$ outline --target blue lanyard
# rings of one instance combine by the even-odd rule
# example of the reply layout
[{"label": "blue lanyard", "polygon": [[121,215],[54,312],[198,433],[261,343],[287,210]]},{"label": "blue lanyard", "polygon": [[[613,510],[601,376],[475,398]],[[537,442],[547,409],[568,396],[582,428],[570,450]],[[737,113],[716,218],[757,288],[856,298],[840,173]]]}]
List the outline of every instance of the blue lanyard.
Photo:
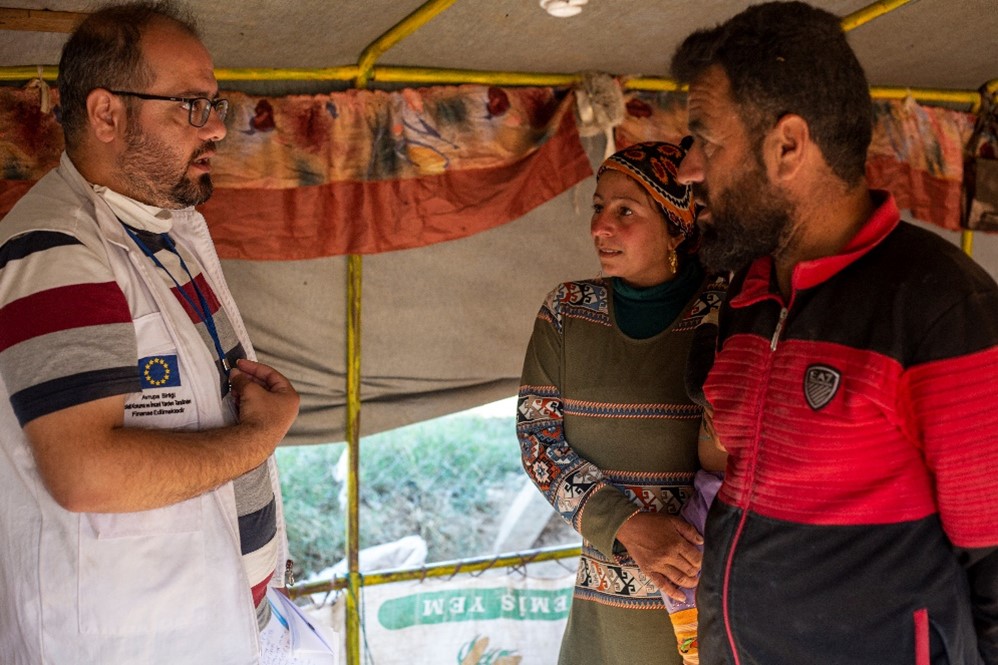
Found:
[{"label": "blue lanyard", "polygon": [[199,308],[182,287],[175,277],[161,262],[151,250],[131,228],[123,224],[125,229],[136,244],[155,265],[169,276],[184,299],[203,321],[212,340],[227,379],[230,375],[231,367],[224,353],[213,317],[205,297],[195,281],[184,260],[177,249],[173,240],[165,233],[161,235],[168,249],[178,257],[180,264],[187,276],[200,304]]}]

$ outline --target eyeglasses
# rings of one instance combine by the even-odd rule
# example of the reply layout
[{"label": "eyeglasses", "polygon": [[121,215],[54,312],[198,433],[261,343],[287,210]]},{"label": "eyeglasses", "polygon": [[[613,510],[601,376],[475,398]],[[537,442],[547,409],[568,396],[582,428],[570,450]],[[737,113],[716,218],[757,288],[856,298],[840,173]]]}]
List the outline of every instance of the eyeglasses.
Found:
[{"label": "eyeglasses", "polygon": [[145,100],[169,101],[182,103],[189,112],[189,122],[192,126],[200,128],[207,123],[211,110],[214,109],[220,121],[224,121],[229,107],[229,102],[225,99],[218,99],[212,100],[205,97],[177,97],[108,89],[109,92],[115,95],[136,97]]}]

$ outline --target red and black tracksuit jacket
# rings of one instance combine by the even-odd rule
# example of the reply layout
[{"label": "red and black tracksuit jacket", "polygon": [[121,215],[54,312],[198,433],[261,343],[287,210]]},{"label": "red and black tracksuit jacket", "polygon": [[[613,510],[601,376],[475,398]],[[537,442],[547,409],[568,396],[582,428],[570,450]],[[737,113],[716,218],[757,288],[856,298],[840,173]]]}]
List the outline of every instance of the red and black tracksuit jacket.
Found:
[{"label": "red and black tracksuit jacket", "polygon": [[730,454],[725,481],[707,521],[706,548],[698,594],[702,662],[712,665],[974,665],[998,662],[998,288],[990,276],[955,247],[931,233],[901,221],[893,198],[876,191],[877,211],[840,255],[800,264],[794,270],[791,295],[785,302],[775,285],[770,257],[762,258],[735,277],[721,313],[717,358],[705,386],[719,436]]}]

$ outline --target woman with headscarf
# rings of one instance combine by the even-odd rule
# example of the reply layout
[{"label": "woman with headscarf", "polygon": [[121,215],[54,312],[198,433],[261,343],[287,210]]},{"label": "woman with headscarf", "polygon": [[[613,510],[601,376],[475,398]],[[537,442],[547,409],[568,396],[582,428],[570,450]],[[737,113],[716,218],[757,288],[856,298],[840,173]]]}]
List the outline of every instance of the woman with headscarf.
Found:
[{"label": "woman with headscarf", "polygon": [[[724,296],[724,279],[708,279],[695,254],[699,241],[692,191],[674,180],[685,150],[670,143],[637,143],[609,157],[598,171],[590,230],[602,269],[598,278],[564,283],[553,290],[541,307],[526,355],[518,401],[517,428],[524,469],[562,518],[582,534],[583,542],[573,600],[559,658],[559,664],[696,663],[696,611],[690,600],[699,573],[701,536],[678,512],[694,493],[694,478],[700,469],[723,470],[724,455],[706,436],[702,455],[698,453],[703,408],[692,401],[686,388],[687,360],[698,329],[702,332]],[[704,473],[697,485],[709,496],[689,508],[708,503],[719,480]],[[675,633],[669,629],[665,596],[678,612]]]}]

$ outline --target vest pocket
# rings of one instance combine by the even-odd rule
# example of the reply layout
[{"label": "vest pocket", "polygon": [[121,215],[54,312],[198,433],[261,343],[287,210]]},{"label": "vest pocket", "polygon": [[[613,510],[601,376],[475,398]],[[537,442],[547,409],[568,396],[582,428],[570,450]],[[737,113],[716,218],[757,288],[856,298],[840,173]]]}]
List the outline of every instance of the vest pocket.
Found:
[{"label": "vest pocket", "polygon": [[131,513],[83,515],[80,521],[80,555],[78,573],[79,630],[84,634],[113,635],[131,635],[188,628],[207,621],[208,600],[202,592],[206,582],[206,555],[201,511],[205,496],[196,498],[161,509]]}]

